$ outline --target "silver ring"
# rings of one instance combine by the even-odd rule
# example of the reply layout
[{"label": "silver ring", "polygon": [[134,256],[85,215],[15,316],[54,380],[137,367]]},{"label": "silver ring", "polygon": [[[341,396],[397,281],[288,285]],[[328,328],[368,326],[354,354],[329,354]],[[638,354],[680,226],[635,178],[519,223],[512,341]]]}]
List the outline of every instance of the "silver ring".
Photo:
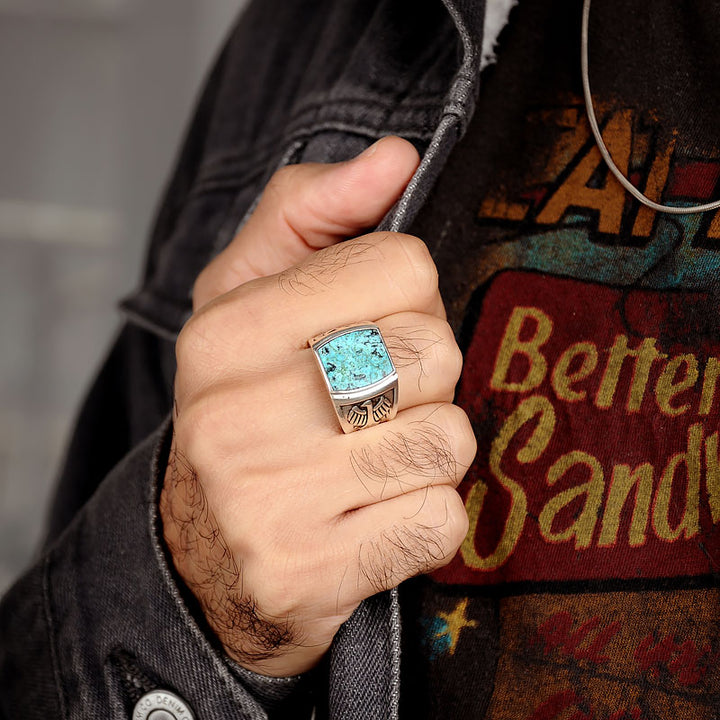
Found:
[{"label": "silver ring", "polygon": [[398,401],[398,375],[378,326],[370,322],[332,330],[309,340],[308,344],[313,351],[343,431],[347,433],[393,419],[397,413]]}]

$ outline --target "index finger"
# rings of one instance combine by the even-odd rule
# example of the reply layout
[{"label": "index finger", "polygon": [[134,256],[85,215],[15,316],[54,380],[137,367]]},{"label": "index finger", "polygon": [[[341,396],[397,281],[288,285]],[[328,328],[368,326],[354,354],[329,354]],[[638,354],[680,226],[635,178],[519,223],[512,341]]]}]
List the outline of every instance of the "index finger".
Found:
[{"label": "index finger", "polygon": [[272,351],[284,352],[305,347],[308,339],[333,328],[376,319],[399,312],[419,312],[446,318],[439,292],[437,270],[425,244],[415,236],[388,232],[370,234],[319,251],[302,262],[277,275],[257,279],[241,286],[208,304],[195,315],[196,319],[213,312],[219,328],[242,328],[245,343],[249,336],[262,343],[266,354]]}]

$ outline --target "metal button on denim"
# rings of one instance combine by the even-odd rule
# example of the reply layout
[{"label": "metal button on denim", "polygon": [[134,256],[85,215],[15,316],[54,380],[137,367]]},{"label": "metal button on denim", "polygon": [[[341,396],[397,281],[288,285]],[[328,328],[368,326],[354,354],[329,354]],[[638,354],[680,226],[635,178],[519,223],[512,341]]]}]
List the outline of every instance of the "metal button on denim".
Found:
[{"label": "metal button on denim", "polygon": [[132,720],[194,720],[194,716],[186,702],[173,693],[165,690],[156,690],[142,696],[136,704],[133,711]]}]

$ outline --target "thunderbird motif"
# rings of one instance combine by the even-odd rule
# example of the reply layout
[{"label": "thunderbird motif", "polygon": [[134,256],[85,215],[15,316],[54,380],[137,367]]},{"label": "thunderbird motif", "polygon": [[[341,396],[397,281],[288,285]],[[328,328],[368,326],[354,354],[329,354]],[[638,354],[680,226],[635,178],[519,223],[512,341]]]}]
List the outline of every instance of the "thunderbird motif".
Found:
[{"label": "thunderbird motif", "polygon": [[392,402],[386,393],[381,396],[369,399],[360,404],[352,406],[347,413],[347,421],[357,428],[363,428],[369,425],[381,422],[388,414],[392,407]]}]

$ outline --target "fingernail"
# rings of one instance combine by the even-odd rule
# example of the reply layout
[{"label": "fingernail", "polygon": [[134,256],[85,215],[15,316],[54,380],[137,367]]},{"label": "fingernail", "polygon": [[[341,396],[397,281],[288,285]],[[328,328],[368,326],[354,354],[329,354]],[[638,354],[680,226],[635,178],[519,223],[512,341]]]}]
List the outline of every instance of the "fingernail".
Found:
[{"label": "fingernail", "polygon": [[381,138],[368,147],[358,155],[354,158],[355,160],[366,159],[372,156],[376,151],[379,145],[384,138]]}]

